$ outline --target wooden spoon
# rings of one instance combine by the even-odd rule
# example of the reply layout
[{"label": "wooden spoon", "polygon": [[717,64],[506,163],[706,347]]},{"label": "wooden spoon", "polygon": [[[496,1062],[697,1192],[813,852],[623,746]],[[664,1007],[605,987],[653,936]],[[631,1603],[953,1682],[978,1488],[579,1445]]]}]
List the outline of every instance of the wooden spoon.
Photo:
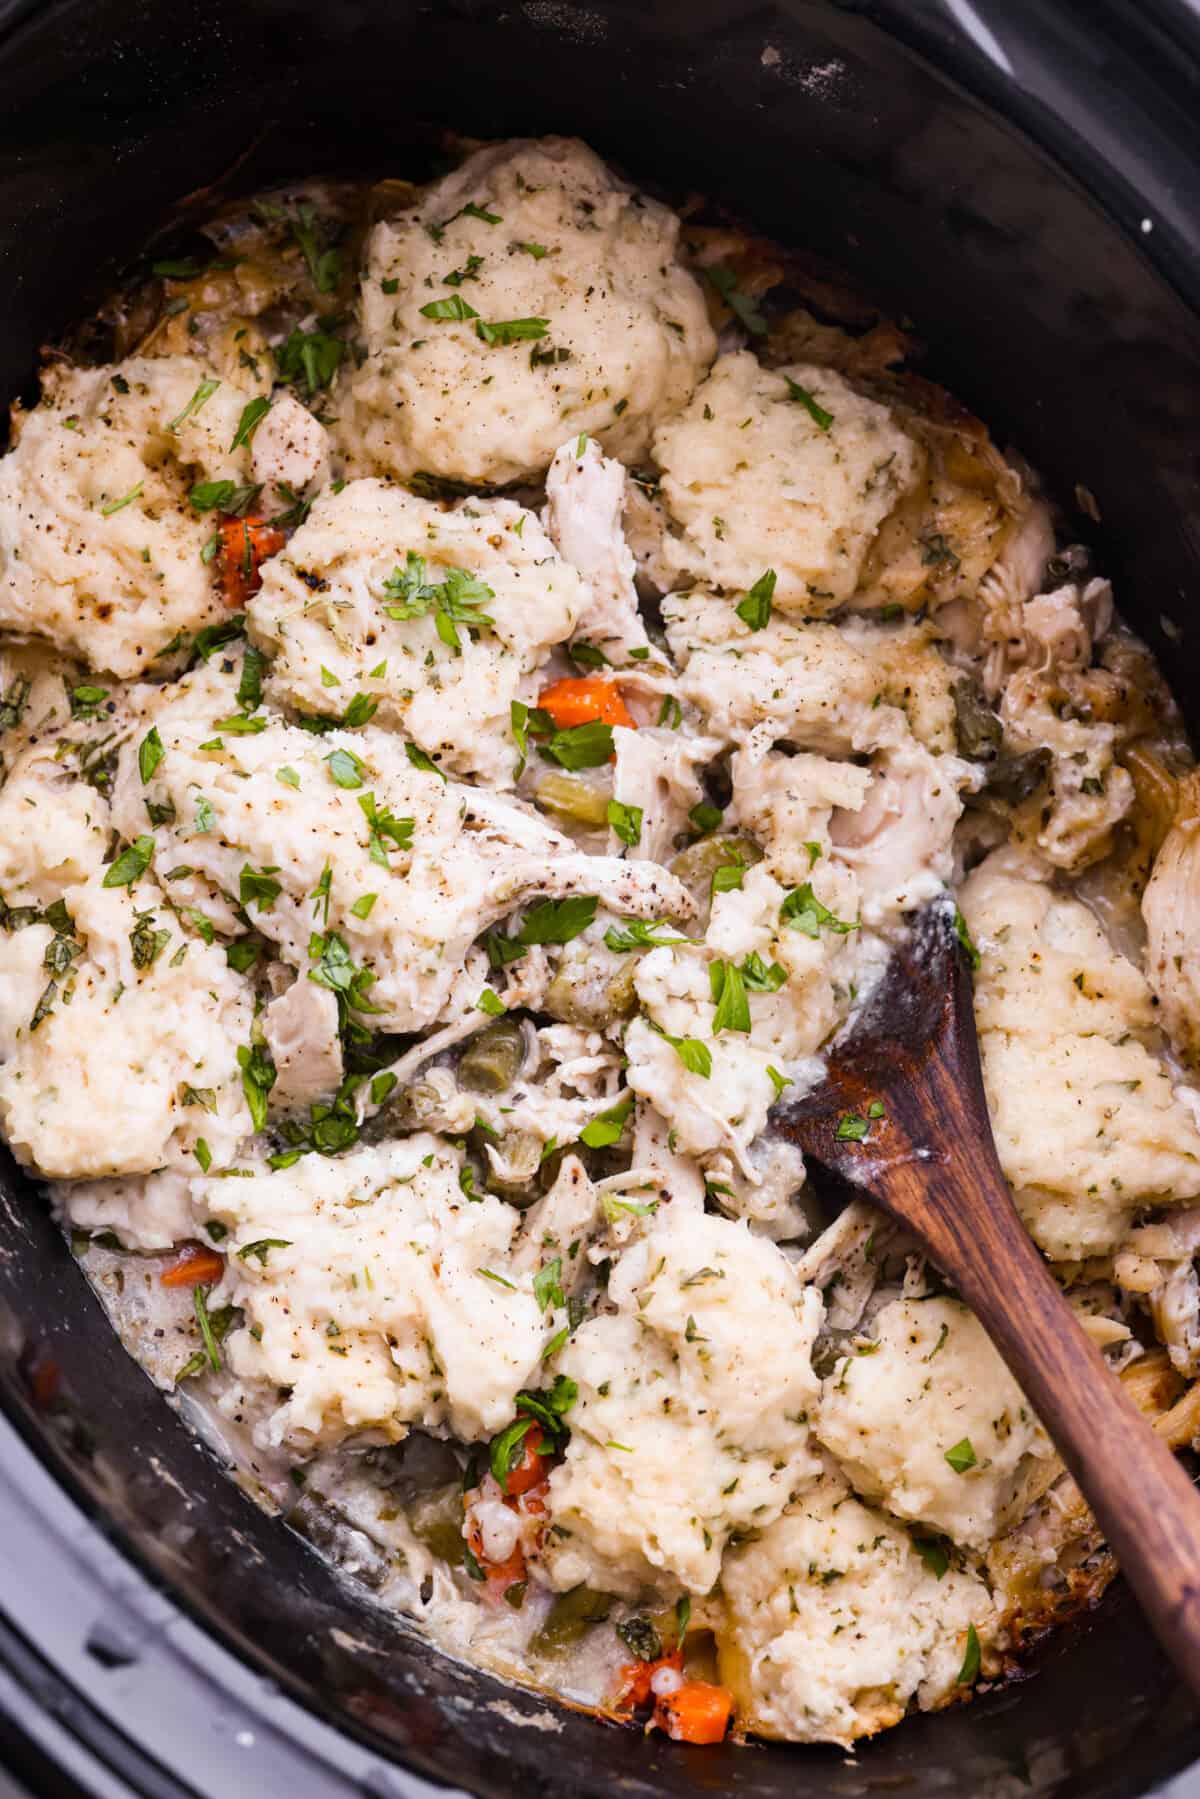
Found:
[{"label": "wooden spoon", "polygon": [[912,1232],[985,1326],[1077,1480],[1158,1636],[1192,1689],[1200,1694],[1200,1495],[1169,1449],[1150,1428],[1085,1334],[1019,1219],[999,1165],[986,1107],[974,1019],[970,972],[952,904],[943,899],[925,910],[846,1037],[832,1048],[826,1081],[800,1099],[773,1107],[770,1125],[806,1156],[891,1214]]}]

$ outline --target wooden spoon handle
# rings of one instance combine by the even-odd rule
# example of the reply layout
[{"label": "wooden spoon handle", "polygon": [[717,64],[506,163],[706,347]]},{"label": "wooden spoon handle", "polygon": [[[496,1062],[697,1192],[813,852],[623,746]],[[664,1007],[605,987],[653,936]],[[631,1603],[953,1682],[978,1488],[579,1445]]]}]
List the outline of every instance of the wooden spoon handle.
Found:
[{"label": "wooden spoon handle", "polygon": [[990,1146],[977,1145],[970,1167],[961,1150],[935,1171],[912,1171],[924,1184],[924,1231],[930,1251],[981,1320],[1028,1397],[1089,1502],[1122,1569],[1163,1644],[1193,1691],[1200,1695],[1200,1494],[1166,1444],[1155,1434],[1086,1335],[1020,1221]]}]

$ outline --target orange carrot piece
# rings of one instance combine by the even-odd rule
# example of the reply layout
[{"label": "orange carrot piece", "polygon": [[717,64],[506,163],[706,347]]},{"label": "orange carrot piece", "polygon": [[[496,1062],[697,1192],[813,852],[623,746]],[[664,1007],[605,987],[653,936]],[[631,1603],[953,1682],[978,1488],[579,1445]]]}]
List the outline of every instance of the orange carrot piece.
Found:
[{"label": "orange carrot piece", "polygon": [[216,1284],[223,1277],[225,1266],[223,1257],[204,1245],[197,1243],[185,1247],[177,1261],[169,1265],[160,1275],[160,1284],[169,1288]]},{"label": "orange carrot piece", "polygon": [[618,686],[613,682],[597,676],[561,679],[543,690],[539,697],[539,706],[549,713],[558,729],[567,729],[593,721],[634,728],[634,721],[626,706]]},{"label": "orange carrot piece", "polygon": [[733,1710],[732,1694],[723,1687],[699,1681],[688,1681],[674,1692],[658,1698],[653,1722],[674,1740],[697,1745],[707,1745],[721,1742],[727,1733]]},{"label": "orange carrot piece", "polygon": [[658,1671],[668,1668],[681,1673],[683,1664],[682,1647],[677,1647],[669,1653],[653,1661],[641,1661],[625,1664],[620,1668],[621,1688],[615,1704],[618,1710],[634,1710],[643,1708],[651,1704],[654,1698],[651,1683],[653,1677]]},{"label": "orange carrot piece", "polygon": [[231,609],[240,610],[261,584],[260,564],[285,546],[286,536],[282,530],[255,515],[243,518],[223,518],[220,525],[221,545],[221,576],[224,599]]}]

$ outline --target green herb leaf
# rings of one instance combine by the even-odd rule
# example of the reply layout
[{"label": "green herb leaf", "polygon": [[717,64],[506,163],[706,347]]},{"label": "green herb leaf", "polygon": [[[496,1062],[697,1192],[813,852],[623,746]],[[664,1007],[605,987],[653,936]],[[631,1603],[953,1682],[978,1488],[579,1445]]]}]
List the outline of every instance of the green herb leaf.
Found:
[{"label": "green herb leaf", "polygon": [[217,390],[221,384],[218,378],[206,378],[198,386],[185,406],[177,416],[164,427],[168,433],[177,434],[182,424],[201,409]]},{"label": "green herb leaf", "polygon": [[292,1246],[291,1240],[263,1238],[246,1245],[237,1251],[238,1260],[248,1261],[252,1256],[264,1267],[267,1263],[271,1248]]},{"label": "green herb leaf", "polygon": [[805,409],[821,431],[827,433],[834,422],[834,415],[825,410],[806,389],[785,373],[784,377],[788,388],[788,399],[798,403]]},{"label": "green herb leaf", "polygon": [[449,297],[437,299],[419,308],[421,316],[438,322],[478,319],[478,313],[461,295],[456,294]]},{"label": "green herb leaf", "polygon": [[498,1017],[504,1015],[507,1009],[504,1003],[496,993],[489,987],[485,987],[481,992],[476,1004],[476,1009],[491,1017]]},{"label": "green herb leaf", "polygon": [[165,750],[157,727],[152,727],[140,744],[138,754],[138,764],[140,777],[144,785],[148,783],[161,763],[165,754]]},{"label": "green herb leaf", "polygon": [[717,1037],[724,1029],[749,1034],[751,1030],[751,1016],[741,971],[735,965],[717,959],[709,966],[710,988],[715,1007],[713,1022],[713,1035]]},{"label": "green herb leaf", "polygon": [[572,940],[588,928],[594,919],[598,904],[595,897],[572,897],[559,900],[544,900],[526,913],[518,934],[520,941],[527,946],[537,944],[564,944]]},{"label": "green herb leaf", "polygon": [[247,863],[239,873],[239,898],[242,906],[247,907],[252,903],[257,903],[260,912],[270,910],[282,890],[281,885],[274,877],[277,870],[273,868],[266,868],[256,871]]},{"label": "green herb leaf", "polygon": [[197,1285],[194,1290],[193,1301],[195,1314],[204,1348],[204,1352],[212,1369],[218,1372],[222,1366],[222,1355],[208,1315],[207,1306],[207,1298],[210,1289],[203,1285]]},{"label": "green herb leaf", "polygon": [[535,1276],[533,1282],[533,1295],[540,1310],[544,1312],[549,1309],[555,1309],[565,1304],[565,1296],[561,1285],[562,1265],[561,1256],[555,1256],[546,1262]]},{"label": "green herb leaf", "polygon": [[489,1451],[489,1463],[492,1474],[503,1492],[507,1492],[507,1478],[524,1460],[524,1440],[537,1421],[531,1416],[519,1416],[493,1439]]},{"label": "green herb leaf", "polygon": [[591,721],[579,725],[556,731],[549,741],[541,746],[541,755],[571,771],[600,766],[608,762],[613,754],[613,726],[599,721]]},{"label": "green herb leaf", "polygon": [[271,408],[271,401],[267,398],[259,396],[248,402],[242,410],[234,437],[230,445],[230,452],[249,443],[255,431]]},{"label": "green herb leaf", "polygon": [[777,582],[776,571],[768,568],[755,583],[745,598],[735,609],[738,617],[754,632],[766,628],[771,616],[773,596]]},{"label": "green herb leaf", "polygon": [[110,517],[129,505],[142,494],[144,482],[139,481],[136,486],[123,496],[102,506],[100,510],[103,517]]},{"label": "green herb leaf", "polygon": [[341,789],[357,789],[363,787],[363,773],[365,765],[361,759],[352,752],[343,748],[339,748],[328,755],[325,759],[332,781]]},{"label": "green herb leaf", "polygon": [[475,327],[476,335],[484,342],[490,345],[509,345],[518,341],[540,339],[548,333],[549,321],[541,317],[528,317],[499,321],[487,322],[478,318]]},{"label": "green herb leaf", "polygon": [[103,888],[110,888],[133,885],[146,871],[152,861],[156,845],[152,835],[139,836],[111,865],[104,876],[102,884]]},{"label": "green herb leaf", "polygon": [[836,1141],[862,1142],[868,1136],[870,1128],[869,1121],[859,1113],[847,1112],[839,1117],[835,1131]]},{"label": "green herb leaf", "polygon": [[806,883],[788,893],[780,909],[780,918],[782,923],[814,939],[818,937],[822,928],[838,934],[846,934],[859,928],[857,922],[852,923],[840,920],[815,896],[811,884]]},{"label": "green herb leaf", "polygon": [[633,1096],[629,1093],[613,1107],[602,1113],[582,1129],[579,1140],[589,1148],[597,1149],[610,1146],[618,1141],[622,1135],[633,1106]]},{"label": "green herb leaf", "polygon": [[980,1673],[981,1657],[980,1642],[974,1624],[968,1624],[967,1641],[963,1662],[957,1677],[957,1684],[970,1685],[974,1683]]},{"label": "green herb leaf", "polygon": [[638,948],[652,948],[671,945],[687,941],[685,937],[677,933],[662,936],[662,932],[674,932],[674,927],[663,921],[624,920],[622,928],[610,927],[606,930],[604,940],[607,947],[616,954]]},{"label": "green herb leaf", "polygon": [[255,1131],[261,1131],[266,1128],[268,1096],[277,1079],[273,1061],[264,1046],[255,1044],[250,1046],[238,1046],[237,1060],[242,1072],[243,1091]]},{"label": "green herb leaf", "polygon": [[981,956],[972,938],[964,916],[956,904],[954,916],[954,927],[957,938],[967,955],[971,970],[978,970],[981,964]]},{"label": "green herb leaf", "polygon": [[622,842],[632,847],[637,845],[640,840],[643,818],[643,809],[639,806],[626,804],[610,799],[607,803],[606,811],[608,824]]},{"label": "green herb leaf", "polygon": [[295,328],[281,347],[273,351],[280,380],[295,386],[303,386],[306,396],[310,398],[333,381],[346,350],[344,340],[318,328],[306,333]]},{"label": "green herb leaf", "polygon": [[969,1438],[964,1438],[945,1452],[944,1459],[957,1474],[962,1475],[977,1465],[977,1458]]}]

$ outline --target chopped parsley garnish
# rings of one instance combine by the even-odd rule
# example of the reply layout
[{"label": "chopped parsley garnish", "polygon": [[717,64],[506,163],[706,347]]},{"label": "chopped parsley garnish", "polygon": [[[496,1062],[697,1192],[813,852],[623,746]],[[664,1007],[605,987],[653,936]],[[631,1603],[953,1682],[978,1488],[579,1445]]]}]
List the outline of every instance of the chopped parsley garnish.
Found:
[{"label": "chopped parsley garnish", "polygon": [[258,201],[255,210],[264,218],[287,224],[295,241],[300,248],[313,283],[319,293],[330,293],[336,289],[341,273],[341,258],[338,250],[330,245],[328,229],[309,202],[298,202],[294,212],[285,207],[267,201]]},{"label": "chopped parsley garnish", "polygon": [[503,1001],[490,987],[485,987],[481,992],[476,1004],[476,1009],[491,1017],[498,1017],[504,1015],[507,1009]]},{"label": "chopped parsley garnish", "polygon": [[410,765],[422,771],[436,775],[445,782],[447,778],[445,773],[429,755],[415,744],[410,742],[405,744],[406,755]]},{"label": "chopped parsley garnish", "polygon": [[601,766],[610,760],[614,752],[612,726],[596,719],[579,725],[555,731],[548,741],[539,746],[541,755],[572,771]]},{"label": "chopped parsley garnish", "polygon": [[981,964],[981,956],[972,938],[965,918],[960,908],[956,905],[954,915],[954,929],[959,942],[963,948],[973,971],[978,970]]},{"label": "chopped parsley garnish", "polygon": [[835,1140],[843,1142],[863,1142],[867,1137],[871,1128],[869,1120],[860,1113],[846,1112],[839,1117],[835,1131]]},{"label": "chopped parsley garnish", "polygon": [[478,269],[483,266],[484,258],[479,254],[469,254],[464,265],[451,271],[442,278],[444,286],[460,287],[466,281],[478,279]]},{"label": "chopped parsley garnish", "polygon": [[789,400],[799,403],[807,412],[821,431],[827,433],[834,422],[834,416],[819,404],[810,392],[785,374]]},{"label": "chopped parsley garnish", "polygon": [[243,1091],[255,1131],[261,1131],[266,1128],[268,1096],[276,1081],[276,1069],[269,1053],[263,1045],[238,1046],[237,1060],[242,1072]]},{"label": "chopped parsley garnish", "polygon": [[823,928],[838,934],[846,934],[859,928],[857,923],[840,920],[815,896],[811,884],[806,883],[788,893],[780,909],[780,921],[790,928],[815,939]]},{"label": "chopped parsley garnish", "polygon": [[412,817],[398,818],[388,810],[379,808],[373,793],[359,795],[358,803],[367,821],[369,830],[368,848],[371,859],[384,868],[390,868],[388,844],[400,850],[411,850],[414,821]]},{"label": "chopped parsley garnish", "polygon": [[621,928],[610,927],[606,930],[604,940],[607,947],[616,954],[639,948],[654,948],[683,942],[688,940],[678,933],[667,936],[659,934],[674,928],[664,921],[646,921],[633,919],[624,921]]},{"label": "chopped parsley garnish", "polygon": [[248,445],[255,431],[270,410],[271,401],[267,398],[260,396],[248,401],[241,413],[234,437],[230,445],[231,452],[244,445]]},{"label": "chopped parsley garnish", "polygon": [[199,513],[216,510],[230,516],[242,516],[253,505],[261,491],[261,484],[239,484],[230,479],[198,483],[189,490],[189,504]]},{"label": "chopped parsley garnish", "polygon": [[977,1465],[977,1458],[969,1438],[964,1438],[944,1453],[944,1458],[948,1464],[957,1474],[962,1475]]},{"label": "chopped parsley garnish", "polygon": [[103,887],[109,888],[133,885],[146,871],[152,860],[156,846],[153,836],[145,835],[139,837],[119,855],[107,870],[102,883]]},{"label": "chopped parsley garnish", "polygon": [[152,727],[140,744],[138,752],[138,760],[139,774],[144,785],[150,781],[165,756],[165,750],[157,727]]},{"label": "chopped parsley garnish", "polygon": [[282,345],[273,351],[280,380],[295,386],[302,385],[309,398],[330,384],[336,375],[346,349],[344,341],[319,327],[307,333],[295,328]]},{"label": "chopped parsley garnish", "polygon": [[727,1030],[749,1034],[751,1030],[751,1019],[748,1001],[741,971],[734,964],[720,960],[710,963],[709,971],[711,992],[715,1007],[712,1028],[714,1037]]},{"label": "chopped parsley garnish", "polygon": [[260,912],[269,910],[282,891],[281,884],[274,877],[278,871],[277,867],[265,867],[256,871],[247,863],[241,870],[239,878],[239,899],[242,906],[247,908],[252,903],[256,903]]},{"label": "chopped parsley garnish", "polygon": [[749,591],[746,597],[735,609],[738,617],[753,631],[759,631],[765,628],[770,621],[773,597],[777,581],[777,575],[773,569],[767,569]]},{"label": "chopped parsley garnish", "polygon": [[644,808],[610,799],[607,803],[607,820],[609,825],[622,842],[632,847],[640,842]]},{"label": "chopped parsley garnish", "polygon": [[437,299],[426,304],[419,309],[421,316],[437,322],[458,321],[465,321],[479,318],[478,313],[459,293],[451,296]]},{"label": "chopped parsley garnish", "polygon": [[962,1665],[958,1674],[956,1684],[972,1685],[980,1673],[981,1655],[979,1639],[975,1626],[969,1623],[967,1633],[967,1642]]},{"label": "chopped parsley garnish", "polygon": [[339,748],[325,758],[331,780],[339,787],[345,789],[357,789],[363,787],[363,772],[365,766],[361,758],[347,749]]},{"label": "chopped parsley garnish", "polygon": [[520,958],[530,946],[540,944],[565,944],[581,934],[593,922],[598,904],[597,898],[577,896],[557,901],[543,900],[526,912],[518,931],[511,937],[504,937],[494,930],[486,935],[485,944],[493,967],[502,967]]},{"label": "chopped parsley garnish", "polygon": [[177,434],[183,423],[201,409],[218,389],[222,383],[217,378],[207,378],[198,385],[186,405],[165,427],[168,433]]},{"label": "chopped parsley garnish", "polygon": [[105,517],[111,516],[128,506],[136,499],[142,495],[144,482],[140,481],[123,496],[107,503],[101,507],[101,515]]},{"label": "chopped parsley garnish", "polygon": [[554,1310],[565,1305],[565,1297],[561,1283],[562,1271],[562,1257],[556,1255],[543,1264],[533,1279],[533,1295],[540,1311]]},{"label": "chopped parsley garnish", "polygon": [[291,1240],[263,1238],[246,1245],[237,1251],[238,1260],[248,1261],[253,1256],[261,1266],[265,1266],[271,1249],[292,1246]]},{"label": "chopped parsley garnish", "polygon": [[209,1288],[203,1285],[197,1285],[194,1290],[193,1301],[195,1314],[208,1363],[215,1372],[222,1368],[222,1358],[217,1337],[213,1329],[207,1309],[207,1300]]},{"label": "chopped parsley garnish", "polygon": [[707,1045],[697,1039],[673,1037],[652,1020],[647,1020],[651,1028],[675,1049],[677,1054],[687,1070],[704,1078],[710,1078],[712,1070],[711,1053]]},{"label": "chopped parsley garnish", "polygon": [[627,1095],[617,1105],[602,1113],[581,1130],[579,1140],[589,1148],[597,1149],[613,1145],[620,1139],[633,1106],[633,1095]]},{"label": "chopped parsley garnish", "polygon": [[135,913],[135,924],[129,935],[131,954],[134,967],[140,971],[152,966],[169,942],[172,933],[167,929],[155,929],[153,910]]},{"label": "chopped parsley garnish", "polygon": [[774,1065],[768,1065],[766,1072],[772,1082],[775,1092],[775,1100],[778,1101],[787,1086],[793,1084],[790,1077],[785,1077]]},{"label": "chopped parsley garnish", "polygon": [[309,980],[334,992],[343,1018],[350,1009],[364,1014],[377,1011],[367,997],[376,977],[370,970],[358,967],[353,961],[347,944],[335,931],[322,934],[314,933],[309,942],[309,957],[318,965],[307,972]]},{"label": "chopped parsley garnish", "polygon": [[443,582],[435,584],[428,583],[426,560],[409,550],[404,570],[396,568],[383,585],[388,602],[383,608],[390,619],[400,621],[433,615],[438,637],[457,654],[461,654],[461,641],[456,626],[462,623],[475,632],[494,625],[493,616],[481,610],[479,604],[495,598],[494,590],[465,570],[457,567],[446,568]]},{"label": "chopped parsley garnish", "polygon": [[740,972],[748,991],[773,993],[783,986],[787,978],[786,971],[777,963],[765,964],[756,952],[751,952],[740,966]]},{"label": "chopped parsley garnish", "polygon": [[540,339],[549,331],[549,320],[541,317],[531,317],[489,322],[477,317],[475,327],[476,336],[487,345],[509,345],[515,342]]}]

